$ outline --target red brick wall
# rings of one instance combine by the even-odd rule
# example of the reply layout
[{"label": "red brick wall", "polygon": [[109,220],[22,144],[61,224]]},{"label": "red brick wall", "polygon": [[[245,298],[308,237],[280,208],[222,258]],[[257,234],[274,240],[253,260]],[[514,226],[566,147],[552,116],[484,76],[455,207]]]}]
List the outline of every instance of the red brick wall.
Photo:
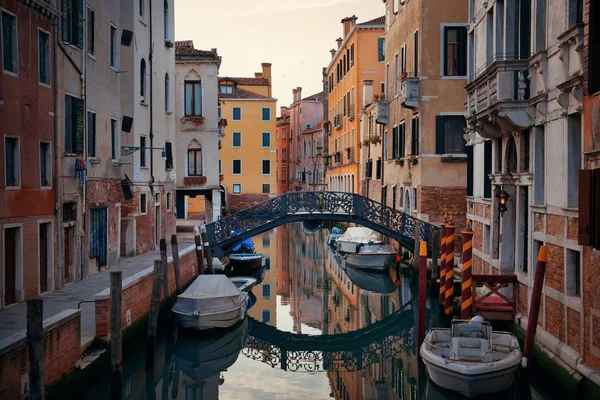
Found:
[{"label": "red brick wall", "polygon": [[566,218],[562,216],[550,215],[552,214],[546,214],[546,232],[547,234],[555,237],[564,238],[564,234]]},{"label": "red brick wall", "polygon": [[564,294],[564,248],[550,244],[546,244],[548,251],[548,260],[547,264],[545,282],[546,286],[550,287]]},{"label": "red brick wall", "polygon": [[[149,311],[154,273],[150,272],[130,285],[123,288],[122,299],[122,327],[124,331],[127,327],[126,315],[127,310],[131,310],[131,321],[134,323],[145,316]],[[96,335],[100,337],[105,337],[109,336],[110,330],[110,297],[106,297],[100,298],[100,296],[95,299],[95,313]],[[180,257],[180,267],[182,284],[185,285],[190,282],[195,276],[194,272],[198,271],[196,254],[194,250]],[[169,280],[169,289],[173,295],[176,289],[173,264],[171,261],[168,268]],[[160,297],[164,300],[164,293]]]},{"label": "red brick wall", "polygon": [[[589,247],[584,247],[583,254],[583,277],[582,281],[583,287],[584,309],[584,330],[585,334],[584,347],[585,358],[586,362],[600,369],[600,357],[596,354],[592,354],[591,346],[592,342],[596,348],[600,348],[600,316],[592,314],[592,311],[599,312],[600,308],[600,296],[598,296],[600,284],[600,275],[597,268],[600,264],[600,252]],[[591,331],[591,335],[587,333]]]},{"label": "red brick wall", "polygon": [[[45,329],[43,338],[44,354],[44,385],[49,386],[55,383],[72,370],[81,357],[80,331],[81,332],[80,312],[76,312],[63,319],[59,322]],[[21,399],[21,377],[28,374],[29,368],[29,359],[27,341],[24,333],[23,338],[0,350],[0,397],[4,400]]]},{"label": "red brick wall", "polygon": [[518,294],[518,312],[522,314],[523,316],[527,316],[529,311],[528,306],[528,288],[526,285],[519,283],[517,292]]},{"label": "red brick wall", "polygon": [[466,188],[439,187],[425,186],[418,186],[418,212],[428,215],[429,221],[437,225],[443,220],[445,212],[452,216],[454,224],[456,227],[456,232],[460,233],[465,226],[466,218]]},{"label": "red brick wall", "polygon": [[246,194],[234,195],[230,193],[228,197],[230,204],[230,212],[232,213],[240,211],[248,208],[254,205],[269,199],[269,195],[265,194]]},{"label": "red brick wall", "polygon": [[581,329],[580,322],[580,313],[569,308],[567,310],[567,328],[568,334],[566,343],[574,349],[578,351],[580,350]]},{"label": "red brick wall", "polygon": [[546,330],[552,335],[561,341],[565,341],[565,323],[564,306],[557,301],[545,295],[545,303],[546,301],[545,312]]}]

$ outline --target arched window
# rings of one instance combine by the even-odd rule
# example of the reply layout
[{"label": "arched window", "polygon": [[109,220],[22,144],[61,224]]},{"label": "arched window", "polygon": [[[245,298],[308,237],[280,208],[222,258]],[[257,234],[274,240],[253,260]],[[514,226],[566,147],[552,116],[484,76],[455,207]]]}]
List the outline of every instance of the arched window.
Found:
[{"label": "arched window", "polygon": [[169,39],[169,17],[168,0],[164,0],[164,39],[167,40]]},{"label": "arched window", "polygon": [[145,102],[146,96],[146,63],[144,59],[142,58],[140,65],[140,95],[142,99],[143,100],[140,101]]},{"label": "arched window", "polygon": [[167,72],[165,75],[165,84],[164,82],[165,90],[165,110],[166,112],[170,111],[169,96],[169,77]]},{"label": "arched window", "polygon": [[188,176],[203,176],[202,159],[202,147],[198,141],[193,140],[188,147]]},{"label": "arched window", "polygon": [[510,136],[508,139],[506,153],[506,173],[513,173],[518,172],[518,161],[517,150],[514,138]]}]

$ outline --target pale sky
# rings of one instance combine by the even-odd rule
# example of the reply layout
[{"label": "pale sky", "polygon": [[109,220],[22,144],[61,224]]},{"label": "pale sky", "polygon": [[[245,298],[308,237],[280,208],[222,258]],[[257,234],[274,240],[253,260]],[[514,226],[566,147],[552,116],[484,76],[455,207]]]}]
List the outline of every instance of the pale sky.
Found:
[{"label": "pale sky", "polygon": [[302,96],[306,97],[322,90],[322,68],[327,66],[331,58],[330,49],[337,48],[335,40],[343,35],[341,19],[347,16],[357,15],[359,23],[385,14],[384,3],[379,0],[175,0],[175,40],[193,40],[195,48],[207,50],[215,47],[222,58],[219,76],[254,76],[254,72],[261,72],[261,62],[272,62],[273,94],[278,100],[277,106],[284,106],[291,104],[293,87],[302,87]]}]

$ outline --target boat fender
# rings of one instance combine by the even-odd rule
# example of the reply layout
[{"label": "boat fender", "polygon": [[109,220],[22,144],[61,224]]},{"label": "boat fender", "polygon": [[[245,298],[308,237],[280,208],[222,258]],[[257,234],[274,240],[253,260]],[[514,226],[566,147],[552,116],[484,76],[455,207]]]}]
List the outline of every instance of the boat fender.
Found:
[{"label": "boat fender", "polygon": [[523,369],[526,369],[527,367],[528,361],[526,357],[523,357],[521,360],[521,365]]},{"label": "boat fender", "polygon": [[360,243],[356,245],[356,253],[359,253],[360,251],[360,247],[361,249],[364,245],[364,243]]}]

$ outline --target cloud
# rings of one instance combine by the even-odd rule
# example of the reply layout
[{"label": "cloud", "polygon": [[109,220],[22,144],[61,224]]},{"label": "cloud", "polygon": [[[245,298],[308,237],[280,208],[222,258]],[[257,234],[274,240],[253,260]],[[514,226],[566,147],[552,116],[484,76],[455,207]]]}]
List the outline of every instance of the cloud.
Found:
[{"label": "cloud", "polygon": [[353,1],[351,0],[303,0],[299,1],[297,0],[254,0],[248,3],[245,3],[244,8],[244,14],[256,14],[280,11],[294,11],[303,9],[322,8],[333,6]]}]

